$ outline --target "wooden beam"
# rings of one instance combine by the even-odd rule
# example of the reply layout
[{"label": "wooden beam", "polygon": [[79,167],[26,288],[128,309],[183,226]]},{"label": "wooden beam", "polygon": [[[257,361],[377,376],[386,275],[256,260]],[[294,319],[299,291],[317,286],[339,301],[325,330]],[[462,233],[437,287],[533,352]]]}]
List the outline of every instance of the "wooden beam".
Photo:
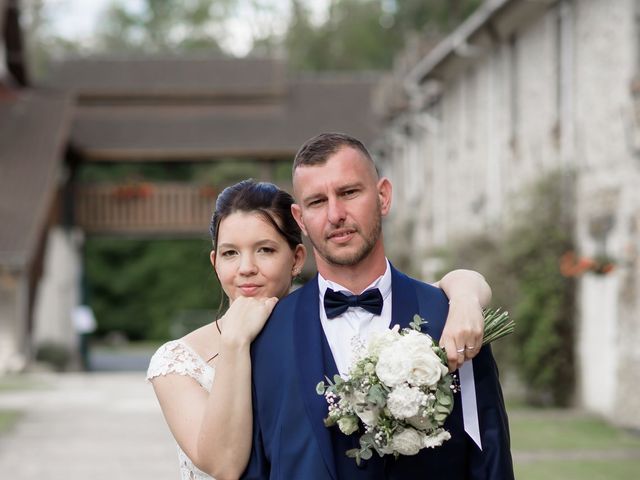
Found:
[{"label": "wooden beam", "polygon": [[3,37],[5,41],[7,61],[7,67],[12,76],[20,86],[25,87],[29,85],[29,81],[23,42],[23,38],[19,20],[19,9],[17,0],[8,0],[4,13],[5,15],[3,30]]}]

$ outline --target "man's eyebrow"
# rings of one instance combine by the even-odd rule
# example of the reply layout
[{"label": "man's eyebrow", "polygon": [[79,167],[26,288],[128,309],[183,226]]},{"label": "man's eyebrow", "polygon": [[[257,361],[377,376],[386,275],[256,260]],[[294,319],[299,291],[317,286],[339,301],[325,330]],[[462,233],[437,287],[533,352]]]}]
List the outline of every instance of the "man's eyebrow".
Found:
[{"label": "man's eyebrow", "polygon": [[323,193],[315,193],[317,194],[312,194],[302,198],[302,203],[306,205],[307,204],[312,201],[326,197],[327,196]]},{"label": "man's eyebrow", "polygon": [[357,189],[363,187],[363,183],[361,182],[356,182],[349,184],[338,187],[337,191],[342,192],[349,190]]}]

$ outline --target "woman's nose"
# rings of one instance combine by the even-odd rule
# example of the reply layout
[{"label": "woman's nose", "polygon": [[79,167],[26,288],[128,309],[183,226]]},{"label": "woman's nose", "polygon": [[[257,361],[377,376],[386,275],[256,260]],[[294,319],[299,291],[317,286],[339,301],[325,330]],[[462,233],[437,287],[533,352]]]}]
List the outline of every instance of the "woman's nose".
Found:
[{"label": "woman's nose", "polygon": [[241,259],[239,267],[239,273],[243,275],[251,275],[257,273],[257,267],[253,256],[249,255],[243,255]]}]

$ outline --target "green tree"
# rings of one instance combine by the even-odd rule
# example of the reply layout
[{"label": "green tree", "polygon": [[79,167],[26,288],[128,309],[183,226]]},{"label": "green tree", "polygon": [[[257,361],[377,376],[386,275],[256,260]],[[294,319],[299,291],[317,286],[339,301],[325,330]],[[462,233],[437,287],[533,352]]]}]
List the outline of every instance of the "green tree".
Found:
[{"label": "green tree", "polygon": [[480,0],[404,0],[400,1],[378,0],[334,0],[330,5],[326,21],[316,25],[311,18],[307,1],[291,0],[291,17],[284,41],[287,57],[294,70],[356,70],[387,69],[391,67],[395,55],[405,44],[410,35],[436,32],[442,34],[454,27],[479,5]]},{"label": "green tree", "polygon": [[98,49],[108,52],[116,52],[171,53],[189,51],[203,51],[209,53],[222,53],[221,42],[225,35],[224,22],[229,16],[235,0],[219,0],[215,2],[204,0],[181,1],[177,0],[145,0],[139,10],[126,3],[112,3],[108,9],[97,35]]},{"label": "green tree", "polygon": [[[216,310],[220,301],[220,288],[209,260],[210,244],[209,239],[193,240],[140,240],[116,238],[97,237],[88,239],[85,248],[85,270],[87,281],[87,300],[95,311],[99,326],[97,334],[102,335],[115,330],[123,332],[132,340],[163,340],[172,337],[171,327],[180,313],[186,310]],[[213,312],[208,320],[213,320]]]}]

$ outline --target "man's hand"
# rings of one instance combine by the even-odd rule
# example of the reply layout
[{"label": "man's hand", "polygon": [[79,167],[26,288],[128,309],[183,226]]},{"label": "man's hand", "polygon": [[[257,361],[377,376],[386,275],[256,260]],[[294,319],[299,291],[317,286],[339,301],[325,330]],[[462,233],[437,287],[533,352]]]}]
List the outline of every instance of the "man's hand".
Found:
[{"label": "man's hand", "polygon": [[484,329],[484,321],[481,303],[476,296],[459,296],[450,299],[450,305],[445,327],[442,333],[439,344],[446,350],[448,361],[449,370],[453,371],[460,367],[467,360],[474,358],[481,348]]}]

